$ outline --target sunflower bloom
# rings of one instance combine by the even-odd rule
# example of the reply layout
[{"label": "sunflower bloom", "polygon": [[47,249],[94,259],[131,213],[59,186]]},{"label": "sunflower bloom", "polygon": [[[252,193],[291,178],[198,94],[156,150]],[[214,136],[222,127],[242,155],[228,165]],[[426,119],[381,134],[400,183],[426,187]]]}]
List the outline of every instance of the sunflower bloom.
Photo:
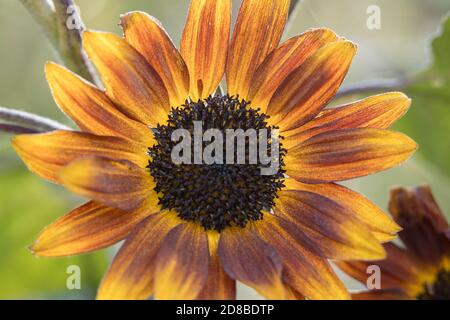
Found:
[{"label": "sunflower bloom", "polygon": [[[141,12],[131,12],[120,17],[124,38],[110,33],[87,31],[83,34],[84,48],[100,74],[105,89],[99,89],[57,64],[47,63],[46,74],[56,103],[82,130],[15,136],[13,146],[32,172],[91,200],[46,228],[31,248],[35,255],[45,257],[75,255],[107,247],[121,240],[125,241],[101,283],[98,293],[100,299],[231,299],[236,295],[235,283],[239,280],[269,299],[348,299],[349,294],[330,266],[329,260],[378,260],[386,256],[382,243],[392,240],[401,228],[366,198],[335,183],[388,169],[405,161],[418,147],[409,137],[386,129],[407,111],[411,101],[401,93],[382,94],[333,109],[325,109],[344,79],[356,50],[356,46],[327,29],[315,29],[279,44],[288,15],[289,0],[244,0],[231,38],[231,0],[192,0],[179,52],[157,19]],[[192,120],[201,120],[206,128],[215,128],[222,132],[228,129],[278,129],[282,138],[280,169],[272,176],[261,176],[257,165],[174,165],[169,155],[174,146],[169,135],[179,128],[192,129]],[[222,94],[217,88],[225,75],[227,90]]]},{"label": "sunflower bloom", "polygon": [[385,245],[387,256],[386,260],[371,263],[359,262],[339,262],[340,267],[351,276],[365,284],[367,277],[366,268],[371,264],[379,265],[381,272],[381,289],[355,293],[353,298],[363,300],[367,299],[382,300],[450,300],[450,227],[433,196],[431,190],[427,185],[410,190],[399,188],[392,191],[389,207],[394,218],[403,229],[399,234],[404,247],[391,243]]}]

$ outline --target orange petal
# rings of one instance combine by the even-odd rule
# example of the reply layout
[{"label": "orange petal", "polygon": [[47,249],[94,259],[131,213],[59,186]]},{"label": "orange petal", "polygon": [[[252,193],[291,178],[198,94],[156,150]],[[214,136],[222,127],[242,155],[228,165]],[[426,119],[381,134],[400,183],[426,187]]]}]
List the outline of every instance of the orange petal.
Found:
[{"label": "orange petal", "polygon": [[377,240],[381,242],[385,242],[393,240],[401,229],[393,220],[392,218],[383,212],[380,208],[363,196],[343,186],[335,184],[304,184],[292,179],[286,179],[284,183],[287,188],[284,190],[295,190],[311,192],[325,197],[350,210],[343,211],[349,214],[354,218],[356,218],[365,224],[370,229]]},{"label": "orange petal", "polygon": [[184,223],[173,229],[166,237],[163,242],[156,258],[155,281],[155,298],[161,300],[188,300],[195,299],[205,285],[208,277],[209,256],[208,239],[205,230],[199,225],[192,223]]},{"label": "orange petal", "polygon": [[282,145],[288,149],[293,146],[312,137],[321,133],[341,129],[363,128],[366,127],[384,129],[388,128],[405,114],[409,108],[411,100],[402,93],[394,92],[374,96],[340,107],[325,110],[315,119],[296,129],[283,133],[284,140]]},{"label": "orange petal", "polygon": [[197,299],[200,300],[232,300],[236,299],[236,282],[225,273],[220,262],[217,250],[220,237],[220,234],[216,232],[208,232],[208,238],[210,257],[208,277],[205,287],[201,291]]},{"label": "orange petal", "polygon": [[306,123],[316,117],[319,112],[323,109],[334,96],[344,79],[347,73],[353,58],[356,52],[356,46],[352,43],[348,41],[338,41],[327,45],[318,50],[296,69],[290,73],[275,92],[270,102],[266,113],[272,117],[271,123],[279,126],[282,131],[294,129]]},{"label": "orange petal", "polygon": [[255,222],[254,227],[264,239],[272,245],[282,260],[283,264],[283,277],[285,282],[296,291],[302,295],[310,299],[349,299],[349,295],[345,287],[333,271],[327,260],[314,253],[309,249],[305,235],[300,232],[289,222],[281,218],[266,213],[263,221]]},{"label": "orange petal", "polygon": [[54,98],[60,109],[64,112],[84,131],[105,136],[116,136],[142,143],[148,147],[154,144],[152,135],[149,128],[145,125],[129,118],[120,112],[111,100],[107,97],[105,93],[62,66],[54,63],[47,63],[45,68],[47,80],[51,89]]},{"label": "orange petal", "polygon": [[251,101],[253,107],[261,108],[264,113],[275,91],[292,71],[298,67],[309,57],[320,48],[329,43],[337,41],[337,37],[335,33],[328,29],[315,29],[307,32],[299,36],[294,37],[286,41],[278,48],[270,53],[257,69],[253,77],[248,97]]},{"label": "orange petal", "polygon": [[153,67],[151,67],[144,57],[123,39],[115,34],[89,31],[83,32],[83,40],[84,48],[96,67],[102,79],[105,86],[107,95],[120,107],[120,110],[133,119],[154,127],[159,123],[166,120],[170,105],[168,94],[163,82]]},{"label": "orange petal", "polygon": [[360,300],[364,301],[371,300],[390,300],[388,301],[397,300],[411,300],[411,297],[410,297],[404,292],[400,290],[373,290],[371,291],[364,291],[352,293],[352,300]]},{"label": "orange petal", "polygon": [[125,139],[116,137],[98,136],[88,133],[65,131],[55,131],[53,132],[40,134],[22,135],[17,136],[12,139],[12,144],[14,148],[30,170],[43,178],[55,183],[60,183],[58,175],[59,170],[75,159],[80,157],[97,156],[121,160],[128,160],[144,168],[148,163],[147,148],[140,145],[133,144]]},{"label": "orange petal", "polygon": [[224,74],[229,40],[231,19],[231,0],[192,0],[191,3],[187,20],[182,37],[180,51],[188,66],[190,77],[190,96],[194,101],[201,99],[206,98],[214,92],[218,86]]},{"label": "orange petal", "polygon": [[42,232],[31,248],[34,255],[41,257],[55,257],[68,256],[91,252],[97,250],[110,246],[124,239],[136,225],[140,221],[152,213],[148,207],[141,207],[136,210],[129,212],[125,212],[120,210],[107,207],[91,201],[75,209],[47,227]]},{"label": "orange petal", "polygon": [[247,227],[243,228],[235,227],[237,228],[228,228],[223,231],[220,238],[218,252],[222,265],[229,276],[255,289],[260,294],[269,299],[284,299],[286,295],[281,276],[282,270],[281,262],[277,254],[271,246],[260,238],[255,232]]},{"label": "orange petal", "polygon": [[331,131],[315,136],[289,150],[285,160],[288,175],[300,181],[308,183],[322,183],[346,180],[364,176],[388,169],[398,165],[407,160],[417,148],[417,144],[408,137],[402,134],[386,130],[369,128],[359,128]]},{"label": "orange petal", "polygon": [[337,266],[348,275],[365,285],[371,274],[368,269],[369,266],[375,265],[379,267],[381,272],[381,289],[400,289],[409,292],[411,288],[417,287],[421,289],[423,280],[418,276],[419,272],[412,257],[410,256],[408,252],[400,248],[393,243],[387,243],[385,247],[387,254],[386,259],[374,262],[352,261],[340,261],[336,262]]},{"label": "orange petal", "polygon": [[295,190],[283,190],[278,193],[279,197],[276,204],[275,213],[283,217],[295,225],[303,233],[309,238],[316,248],[322,252],[325,258],[341,260],[375,260],[385,258],[385,253],[383,248],[377,239],[373,236],[368,227],[356,218],[351,211],[328,198],[315,193]]},{"label": "orange petal", "polygon": [[121,25],[124,31],[126,41],[145,57],[151,66],[154,68],[161,78],[168,92],[170,100],[170,105],[173,107],[183,105],[189,94],[189,73],[186,65],[181,55],[173,44],[171,39],[157,19],[143,12],[132,12],[121,16]]},{"label": "orange petal", "polygon": [[165,212],[149,216],[143,221],[132,231],[114,259],[98,290],[97,299],[103,300],[128,299],[147,299],[152,295],[153,291],[155,261],[157,253],[165,236],[180,222],[172,213]]},{"label": "orange petal", "polygon": [[246,99],[248,95],[253,77],[257,69],[271,51],[277,48],[283,32],[287,18],[289,7],[289,0],[244,0],[241,6],[237,20],[228,55],[226,73],[228,92],[231,95],[238,95],[242,98]]},{"label": "orange petal", "polygon": [[106,205],[124,210],[134,210],[150,197],[153,197],[153,207],[157,207],[158,202],[156,193],[153,191],[154,187],[154,183],[149,173],[128,161],[115,161],[99,157],[95,158],[83,158],[75,160],[65,167],[60,172],[60,181],[71,191],[82,196],[92,199]]}]

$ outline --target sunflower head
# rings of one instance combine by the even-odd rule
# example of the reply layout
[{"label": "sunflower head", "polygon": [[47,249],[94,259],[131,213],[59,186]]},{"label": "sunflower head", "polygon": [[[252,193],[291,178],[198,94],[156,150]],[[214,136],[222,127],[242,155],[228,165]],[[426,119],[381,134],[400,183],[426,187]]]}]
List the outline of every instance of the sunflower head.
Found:
[{"label": "sunflower head", "polygon": [[[387,260],[370,263],[380,265],[381,271],[382,286],[381,290],[354,294],[356,299],[393,299],[438,300],[450,300],[450,228],[432,194],[430,187],[424,186],[410,190],[403,188],[392,189],[389,207],[394,219],[403,229],[399,234],[405,248],[391,243],[386,245]],[[364,283],[365,268],[371,264],[358,262],[341,262],[340,266],[351,275]]]},{"label": "sunflower head", "polygon": [[[118,298],[143,299],[153,296],[159,299],[230,299],[236,296],[235,283],[239,281],[254,288],[266,298],[287,299],[349,298],[349,294],[330,266],[330,260],[378,260],[386,255],[381,243],[392,240],[401,228],[367,198],[342,186],[338,182],[386,170],[407,160],[417,147],[412,139],[387,129],[408,110],[411,101],[399,92],[382,94],[334,108],[327,108],[345,77],[356,52],[356,45],[325,28],[311,30],[280,43],[290,4],[289,0],[243,0],[231,39],[231,0],[192,0],[179,50],[159,22],[144,12],[131,12],[120,17],[125,37],[105,32],[85,31],[83,37],[84,49],[100,74],[104,88],[98,88],[61,66],[50,62],[46,67],[46,75],[56,103],[79,127],[80,131],[57,131],[43,134],[16,136],[13,141],[14,148],[32,172],[90,200],[47,227],[31,248],[37,256],[64,256],[94,251],[126,239],[100,286],[98,297],[105,299]],[[217,160],[220,153],[225,153],[226,145],[210,151],[214,162],[198,162],[196,148],[211,149],[211,136],[195,144],[196,126],[199,122],[203,128],[226,136],[227,130],[257,130],[264,134],[244,140],[244,153],[232,152],[230,160],[242,158],[244,163]],[[278,168],[270,175],[260,174],[266,163],[251,161],[250,150],[264,140],[268,143],[258,150],[263,153],[278,153]],[[178,141],[173,137],[180,129],[194,141],[193,149],[183,155],[189,162],[177,163],[172,156]],[[225,75],[226,90],[217,90]],[[273,139],[273,132],[279,133],[279,139]]]}]

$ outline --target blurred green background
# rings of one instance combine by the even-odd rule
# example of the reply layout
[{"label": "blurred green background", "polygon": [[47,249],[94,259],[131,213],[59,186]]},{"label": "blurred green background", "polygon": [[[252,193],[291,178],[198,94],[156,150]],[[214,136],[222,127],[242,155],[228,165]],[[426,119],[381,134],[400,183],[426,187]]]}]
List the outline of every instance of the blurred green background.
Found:
[{"label": "blurred green background", "polygon": [[[360,49],[344,85],[381,79],[418,78],[416,82],[404,89],[413,99],[412,110],[396,127],[412,136],[420,145],[420,151],[405,165],[381,174],[349,182],[348,185],[366,195],[382,207],[386,209],[389,189],[394,185],[412,186],[426,183],[431,185],[442,208],[450,216],[450,28],[431,48],[431,40],[437,36],[443,18],[450,9],[450,0],[334,0],[303,0],[288,28],[285,38],[298,34],[312,27],[330,27],[340,35],[356,42]],[[42,228],[82,201],[59,188],[46,183],[29,173],[12,150],[9,143],[10,136],[0,133],[0,299],[29,298],[46,298],[73,299],[94,297],[96,288],[111,258],[114,249],[68,259],[36,259],[26,249]],[[31,17],[18,0],[0,0],[0,105],[24,110],[50,117],[70,124],[54,104],[44,78],[43,68],[46,60],[58,60],[47,40]],[[143,10],[160,19],[175,42],[179,43],[189,0],[121,0],[77,0],[84,22],[88,28],[121,33],[118,24],[120,14],[131,10]],[[80,265],[82,284],[81,290],[66,289],[67,269],[69,265]],[[369,30],[366,25],[368,17],[366,11],[369,5],[378,5],[381,9],[381,30]],[[239,297],[244,298],[257,298],[250,289],[240,288]],[[241,1],[234,1],[234,12]],[[356,284],[348,282],[350,286],[356,288]]]}]

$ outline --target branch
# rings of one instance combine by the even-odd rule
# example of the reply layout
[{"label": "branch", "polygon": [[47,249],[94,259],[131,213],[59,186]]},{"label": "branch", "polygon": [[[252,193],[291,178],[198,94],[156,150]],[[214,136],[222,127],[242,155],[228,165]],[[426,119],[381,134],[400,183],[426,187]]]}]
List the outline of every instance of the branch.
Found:
[{"label": "branch", "polygon": [[28,130],[33,130],[36,132],[43,132],[57,130],[71,130],[71,128],[53,120],[23,111],[11,109],[0,107],[0,119],[10,124],[2,124],[3,128],[21,128]]},{"label": "branch", "polygon": [[20,0],[39,24],[47,37],[48,38],[66,67],[88,80],[98,84],[98,77],[82,48],[82,39],[81,35],[84,28],[82,21],[76,6],[73,0]]},{"label": "branch", "polygon": [[336,94],[335,98],[339,98],[351,95],[362,93],[367,93],[382,91],[387,91],[385,90],[391,91],[402,90],[409,85],[410,81],[404,78],[398,79],[385,79],[373,80],[350,85],[342,87],[342,89]]},{"label": "branch", "polygon": [[29,134],[40,133],[41,131],[36,130],[20,126],[11,124],[6,124],[0,123],[0,132],[3,132],[13,134]]},{"label": "branch", "polygon": [[299,4],[300,2],[300,0],[291,0],[290,6],[289,9],[289,17],[291,17],[291,15],[292,15]]}]

